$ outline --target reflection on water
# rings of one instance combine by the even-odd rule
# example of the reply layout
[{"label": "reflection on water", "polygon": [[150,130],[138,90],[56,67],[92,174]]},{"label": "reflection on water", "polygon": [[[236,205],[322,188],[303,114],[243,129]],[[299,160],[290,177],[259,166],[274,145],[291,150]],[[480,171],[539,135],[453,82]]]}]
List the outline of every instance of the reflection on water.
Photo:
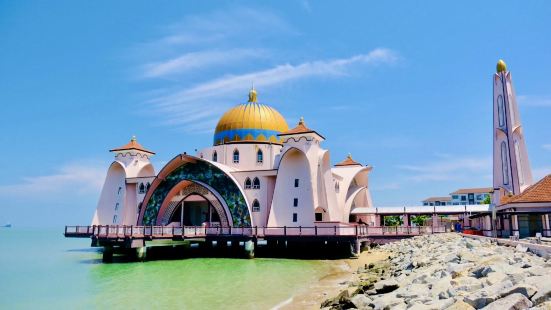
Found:
[{"label": "reflection on water", "polygon": [[56,231],[23,230],[18,228],[0,235],[1,250],[0,259],[0,308],[35,308],[52,307],[65,308],[73,307],[86,308],[139,308],[152,307],[196,309],[267,309],[306,288],[328,270],[329,265],[323,261],[311,260],[268,259],[196,258],[180,260],[154,261],[142,263],[101,264],[101,255],[97,249],[88,249],[89,239],[65,239]]}]

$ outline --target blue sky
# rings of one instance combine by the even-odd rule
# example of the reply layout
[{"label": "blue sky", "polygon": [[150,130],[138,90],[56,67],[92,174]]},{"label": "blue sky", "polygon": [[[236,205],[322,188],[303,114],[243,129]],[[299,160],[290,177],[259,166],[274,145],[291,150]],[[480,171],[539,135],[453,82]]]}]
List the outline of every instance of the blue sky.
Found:
[{"label": "blue sky", "polygon": [[87,224],[91,219],[107,167],[112,159],[108,149],[124,144],[135,134],[143,145],[157,152],[154,162],[157,170],[176,154],[210,145],[216,121],[227,108],[244,101],[253,81],[261,101],[277,108],[292,127],[303,115],[308,125],[323,134],[334,164],[350,152],[357,161],[374,166],[369,183],[376,207],[417,204],[426,196],[445,195],[460,187],[491,186],[492,78],[498,58],[503,58],[512,72],[526,136],[531,164],[537,179],[551,171],[551,79],[548,73],[551,68],[551,3],[544,1],[472,1],[378,2],[248,1],[204,2],[162,1],[0,1],[0,144],[2,148],[0,183],[0,223],[9,221],[20,226]]}]

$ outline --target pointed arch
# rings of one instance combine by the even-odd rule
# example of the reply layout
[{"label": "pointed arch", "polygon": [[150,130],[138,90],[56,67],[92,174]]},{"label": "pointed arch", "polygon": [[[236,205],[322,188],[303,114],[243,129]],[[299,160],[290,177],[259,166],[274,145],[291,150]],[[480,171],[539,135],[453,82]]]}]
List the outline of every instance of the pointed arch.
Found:
[{"label": "pointed arch", "polygon": [[253,202],[252,207],[252,212],[260,212],[260,204],[258,200],[256,198]]},{"label": "pointed arch", "polygon": [[139,194],[144,194],[145,192],[145,187],[144,183],[140,183],[139,186]]},{"label": "pointed arch", "polygon": [[250,178],[248,176],[245,181],[245,184],[244,188],[247,189],[251,189],[252,187],[252,183]]},{"label": "pointed arch", "polygon": [[252,188],[255,189],[260,189],[260,181],[258,177],[255,177],[253,180]]},{"label": "pointed arch", "polygon": [[237,147],[233,152],[233,163],[239,163],[240,159],[239,149],[238,151]]},{"label": "pointed arch", "polygon": [[214,150],[212,156],[212,160],[213,162],[217,162],[217,156],[218,158],[216,150]]},{"label": "pointed arch", "polygon": [[263,153],[261,149],[260,148],[257,152],[256,161],[257,163],[262,164],[263,162]]}]

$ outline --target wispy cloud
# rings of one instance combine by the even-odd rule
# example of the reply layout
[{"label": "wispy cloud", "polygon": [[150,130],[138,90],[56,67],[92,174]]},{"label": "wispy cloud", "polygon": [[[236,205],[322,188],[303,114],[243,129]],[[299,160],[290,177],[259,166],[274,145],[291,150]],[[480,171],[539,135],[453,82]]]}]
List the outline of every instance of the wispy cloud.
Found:
[{"label": "wispy cloud", "polygon": [[548,151],[551,151],[551,144],[546,144],[542,145],[542,148]]},{"label": "wispy cloud", "polygon": [[253,58],[257,58],[264,57],[267,53],[267,51],[262,49],[232,49],[230,50],[209,50],[186,53],[177,57],[164,61],[151,63],[144,65],[144,72],[143,76],[147,78],[158,78],[164,76],[185,73],[197,69],[201,69],[217,65],[232,64],[244,60],[249,60]]},{"label": "wispy cloud", "polygon": [[72,163],[61,166],[55,173],[48,175],[32,176],[24,177],[18,183],[0,186],[0,194],[15,197],[30,197],[34,195],[47,196],[53,196],[61,194],[66,195],[80,195],[94,193],[98,193],[104,181],[106,170],[104,164],[93,161],[88,162]]},{"label": "wispy cloud", "polygon": [[[197,125],[197,123],[212,122],[212,118],[220,115],[221,110],[225,108],[225,102],[232,102],[236,95],[242,95],[247,87],[254,81],[255,85],[264,89],[297,80],[319,77],[338,77],[347,76],[352,71],[364,66],[372,66],[395,63],[398,58],[397,54],[390,49],[379,48],[365,54],[361,54],[347,58],[306,62],[295,65],[289,64],[279,65],[272,68],[238,75],[228,75],[198,84],[194,86],[150,100],[157,109],[164,114],[168,112],[172,116],[166,123],[174,125],[178,123],[189,125]],[[208,105],[208,110],[203,106]]]},{"label": "wispy cloud", "polygon": [[408,173],[407,179],[415,182],[436,181],[454,181],[483,179],[485,183],[491,177],[492,161],[491,157],[466,157],[446,156],[438,155],[439,159],[428,164],[410,165],[401,165],[397,167]]},{"label": "wispy cloud", "polygon": [[551,107],[551,97],[549,96],[538,96],[524,95],[520,95],[516,97],[519,103],[519,104],[524,106],[531,107]]}]

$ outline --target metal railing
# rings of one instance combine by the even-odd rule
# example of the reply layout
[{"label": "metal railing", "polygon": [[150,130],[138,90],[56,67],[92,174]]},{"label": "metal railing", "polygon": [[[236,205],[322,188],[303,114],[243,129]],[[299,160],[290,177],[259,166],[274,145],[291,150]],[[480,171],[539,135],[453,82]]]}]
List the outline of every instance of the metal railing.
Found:
[{"label": "metal railing", "polygon": [[342,225],[298,226],[264,227],[217,227],[195,226],[136,226],[114,225],[95,225],[91,226],[65,226],[65,237],[90,237],[94,236],[100,238],[154,238],[158,239],[187,238],[213,236],[245,236],[250,237],[283,236],[295,237],[306,236],[337,236],[358,237],[381,236],[404,236],[428,234],[445,232],[445,226],[376,226],[354,225]]}]

